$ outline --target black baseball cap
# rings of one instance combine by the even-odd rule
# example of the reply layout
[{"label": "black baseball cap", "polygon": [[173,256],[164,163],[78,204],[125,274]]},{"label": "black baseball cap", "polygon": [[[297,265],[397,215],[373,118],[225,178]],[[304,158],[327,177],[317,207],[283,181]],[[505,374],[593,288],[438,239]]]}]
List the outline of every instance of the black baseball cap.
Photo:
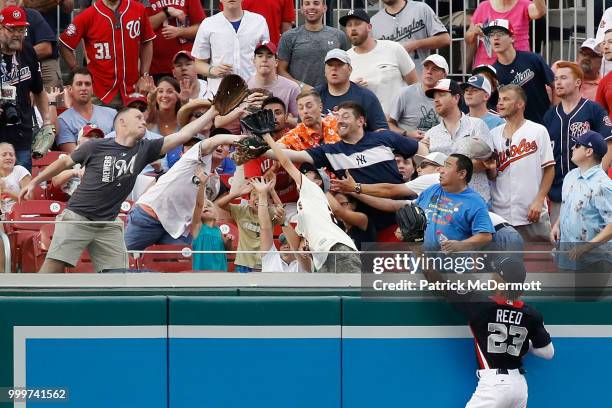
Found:
[{"label": "black baseball cap", "polygon": [[354,18],[364,21],[369,24],[370,24],[370,18],[366,11],[362,9],[352,9],[344,16],[339,19],[340,26],[341,25],[345,27],[349,19]]}]

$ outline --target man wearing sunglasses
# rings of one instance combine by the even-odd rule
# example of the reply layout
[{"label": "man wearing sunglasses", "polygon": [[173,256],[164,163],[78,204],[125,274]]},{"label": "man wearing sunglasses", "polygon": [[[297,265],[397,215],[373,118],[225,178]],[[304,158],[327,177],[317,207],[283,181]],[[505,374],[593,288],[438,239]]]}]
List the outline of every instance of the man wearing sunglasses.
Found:
[{"label": "man wearing sunglasses", "polygon": [[[611,270],[610,241],[612,237],[612,181],[601,167],[602,158],[606,155],[608,148],[604,139],[598,132],[588,131],[576,139],[572,152],[571,160],[578,167],[570,171],[564,178],[562,192],[563,202],[561,206],[560,216],[553,228],[550,237],[553,243],[563,243],[561,254],[558,259],[560,268],[572,270],[583,269],[591,272],[598,271],[607,272]],[[569,250],[566,256],[563,250]]]},{"label": "man wearing sunglasses", "polygon": [[505,218],[522,236],[526,242],[548,242],[551,228],[546,201],[546,197],[551,187],[555,171],[553,154],[549,135],[546,127],[525,118],[526,97],[523,88],[517,85],[506,85],[499,90],[498,111],[501,117],[506,120],[505,124],[494,129],[491,134],[494,146],[494,154],[497,158],[496,168],[489,174],[494,180],[491,184],[492,211]]}]

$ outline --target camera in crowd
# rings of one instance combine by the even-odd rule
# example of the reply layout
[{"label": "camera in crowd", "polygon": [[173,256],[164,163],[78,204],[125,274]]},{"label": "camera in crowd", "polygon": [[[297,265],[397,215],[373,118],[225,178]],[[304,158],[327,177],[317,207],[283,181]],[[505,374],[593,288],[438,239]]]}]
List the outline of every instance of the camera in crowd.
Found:
[{"label": "camera in crowd", "polygon": [[13,86],[8,86],[4,85],[0,90],[0,107],[1,111],[0,118],[0,126],[17,125],[21,124],[21,118],[19,113],[17,109],[16,100],[16,88]]}]

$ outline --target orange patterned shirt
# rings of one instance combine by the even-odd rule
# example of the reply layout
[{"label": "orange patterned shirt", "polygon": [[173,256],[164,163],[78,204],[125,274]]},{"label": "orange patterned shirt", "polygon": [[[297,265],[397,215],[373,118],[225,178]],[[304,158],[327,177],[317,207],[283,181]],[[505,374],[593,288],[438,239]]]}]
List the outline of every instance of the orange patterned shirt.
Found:
[{"label": "orange patterned shirt", "polygon": [[[276,142],[283,144],[288,148],[298,151],[305,150],[319,145],[321,140],[321,135],[313,129],[306,127],[303,123],[299,123],[295,128],[289,131],[280,139]],[[332,144],[337,142],[341,139],[338,133],[336,116],[331,115],[325,115],[322,120],[322,129],[323,139],[325,144]]]}]

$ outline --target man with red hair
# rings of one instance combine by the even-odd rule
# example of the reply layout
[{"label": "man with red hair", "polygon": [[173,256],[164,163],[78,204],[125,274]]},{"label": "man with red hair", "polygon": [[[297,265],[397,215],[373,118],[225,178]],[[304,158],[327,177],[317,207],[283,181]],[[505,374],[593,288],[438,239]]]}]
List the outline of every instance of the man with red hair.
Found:
[{"label": "man with red hair", "polygon": [[558,217],[561,204],[561,190],[564,178],[568,172],[577,166],[571,161],[571,149],[576,139],[589,130],[593,130],[602,135],[609,145],[608,152],[602,161],[602,166],[605,172],[610,164],[612,145],[612,124],[607,113],[603,107],[595,102],[581,97],[580,88],[584,79],[583,71],[577,63],[562,61],[557,64],[554,84],[556,93],[560,99],[560,103],[550,108],[543,118],[543,124],[548,130],[553,148],[553,156],[555,160],[555,177],[548,196],[551,201],[551,222],[554,223]]}]

